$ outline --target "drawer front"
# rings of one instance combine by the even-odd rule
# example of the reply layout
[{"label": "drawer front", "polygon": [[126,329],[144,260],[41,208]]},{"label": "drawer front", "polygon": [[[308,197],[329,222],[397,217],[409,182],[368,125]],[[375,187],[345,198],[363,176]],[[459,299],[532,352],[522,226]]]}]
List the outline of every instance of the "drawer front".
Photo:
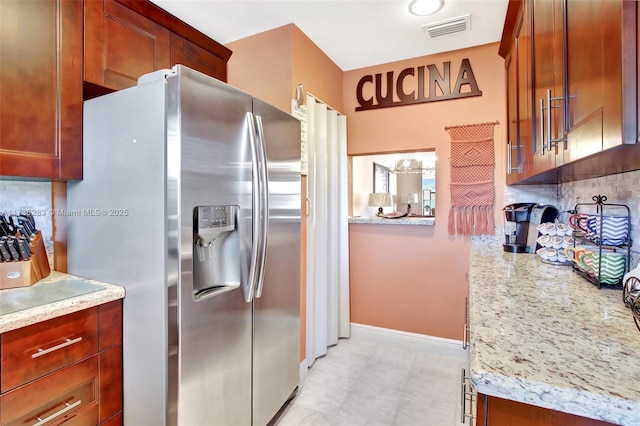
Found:
[{"label": "drawer front", "polygon": [[98,349],[98,308],[95,307],[1,334],[1,368],[0,389],[3,393],[46,374],[54,371],[97,353]]},{"label": "drawer front", "polygon": [[[59,424],[67,421],[71,424],[97,424],[98,411],[98,355],[90,358],[11,391],[1,396],[0,401],[1,424],[4,426],[41,425]],[[82,422],[88,416],[94,420],[90,423]]]}]

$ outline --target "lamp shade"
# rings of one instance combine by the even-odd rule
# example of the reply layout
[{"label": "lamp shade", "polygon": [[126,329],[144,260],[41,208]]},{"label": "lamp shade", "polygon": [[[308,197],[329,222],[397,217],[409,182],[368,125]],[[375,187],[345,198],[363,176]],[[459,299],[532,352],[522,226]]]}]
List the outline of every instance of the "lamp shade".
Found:
[{"label": "lamp shade", "polygon": [[404,194],[399,194],[398,197],[398,202],[404,204],[414,204],[418,202],[418,194],[416,193],[406,193]]},{"label": "lamp shade", "polygon": [[369,193],[369,206],[374,207],[383,207],[392,205],[392,201],[391,194],[384,192],[386,193]]}]

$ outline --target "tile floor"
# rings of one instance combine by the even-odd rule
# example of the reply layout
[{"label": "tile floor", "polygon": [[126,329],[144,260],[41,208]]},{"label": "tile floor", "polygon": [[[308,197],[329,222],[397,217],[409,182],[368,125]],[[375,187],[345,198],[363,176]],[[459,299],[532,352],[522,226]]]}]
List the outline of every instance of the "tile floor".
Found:
[{"label": "tile floor", "polygon": [[389,346],[366,340],[340,339],[338,345],[330,348],[326,356],[317,360],[309,372],[298,393],[274,423],[278,426],[353,426],[357,425],[376,426],[460,426],[460,390],[461,368],[467,366],[469,361]]}]

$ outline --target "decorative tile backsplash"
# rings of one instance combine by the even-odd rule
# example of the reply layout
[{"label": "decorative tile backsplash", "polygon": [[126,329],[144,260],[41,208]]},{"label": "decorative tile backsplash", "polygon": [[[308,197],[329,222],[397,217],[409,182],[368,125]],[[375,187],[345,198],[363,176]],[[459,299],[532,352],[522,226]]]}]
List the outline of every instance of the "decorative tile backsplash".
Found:
[{"label": "decorative tile backsplash", "polygon": [[52,218],[51,211],[52,207],[51,194],[51,182],[0,180],[0,211],[10,214],[15,214],[22,210],[28,210],[33,212],[37,228],[41,230],[44,238],[45,245],[50,252],[52,249]]}]

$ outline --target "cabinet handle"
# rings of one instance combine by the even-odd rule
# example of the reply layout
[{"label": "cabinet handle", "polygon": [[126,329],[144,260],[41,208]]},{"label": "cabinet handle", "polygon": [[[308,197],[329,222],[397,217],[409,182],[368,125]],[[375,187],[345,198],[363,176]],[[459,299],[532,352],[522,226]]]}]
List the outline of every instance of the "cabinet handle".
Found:
[{"label": "cabinet handle", "polygon": [[36,415],[36,420],[39,421],[31,426],[40,426],[54,419],[79,406],[83,401],[79,400],[72,404],[65,402],[64,401],[65,407],[49,416],[43,419]]},{"label": "cabinet handle", "polygon": [[82,336],[74,339],[66,339],[66,341],[60,344],[47,349],[43,349],[39,348],[37,352],[32,354],[31,357],[33,359],[55,351],[71,345],[79,342],[83,340]]},{"label": "cabinet handle", "polygon": [[544,155],[545,151],[544,132],[544,110],[546,109],[544,106],[544,102],[543,98],[540,98],[539,103],[539,121],[540,125],[539,132],[539,141],[540,145],[541,155]]},{"label": "cabinet handle", "polygon": [[547,89],[547,105],[548,113],[547,122],[548,130],[547,128],[548,142],[548,147],[550,151],[552,147],[557,147],[559,142],[564,142],[564,149],[567,149],[567,138],[565,137],[553,139],[551,129],[551,112],[553,108],[563,108],[560,106],[553,106],[552,103],[556,101],[562,101],[564,97],[551,97],[551,89]]},{"label": "cabinet handle", "polygon": [[522,165],[518,159],[518,166],[513,168],[512,163],[512,154],[513,150],[518,150],[520,146],[515,146],[509,141],[507,145],[507,174],[509,175],[515,170],[518,174],[522,173]]},{"label": "cabinet handle", "polygon": [[476,417],[473,413],[467,415],[467,407],[466,405],[468,399],[472,407],[473,399],[473,392],[467,390],[467,383],[471,380],[466,374],[466,370],[463,368],[461,371],[461,419],[461,423],[466,424],[466,418],[473,419]]},{"label": "cabinet handle", "polygon": [[462,347],[464,350],[468,349],[469,345],[469,343],[467,337],[469,331],[468,322],[468,297],[465,297],[465,310],[464,317],[463,336],[463,340]]},{"label": "cabinet handle", "polygon": [[551,151],[553,146],[552,142],[551,121],[551,114],[552,110],[551,103],[551,89],[547,89],[547,144],[548,150]]}]

